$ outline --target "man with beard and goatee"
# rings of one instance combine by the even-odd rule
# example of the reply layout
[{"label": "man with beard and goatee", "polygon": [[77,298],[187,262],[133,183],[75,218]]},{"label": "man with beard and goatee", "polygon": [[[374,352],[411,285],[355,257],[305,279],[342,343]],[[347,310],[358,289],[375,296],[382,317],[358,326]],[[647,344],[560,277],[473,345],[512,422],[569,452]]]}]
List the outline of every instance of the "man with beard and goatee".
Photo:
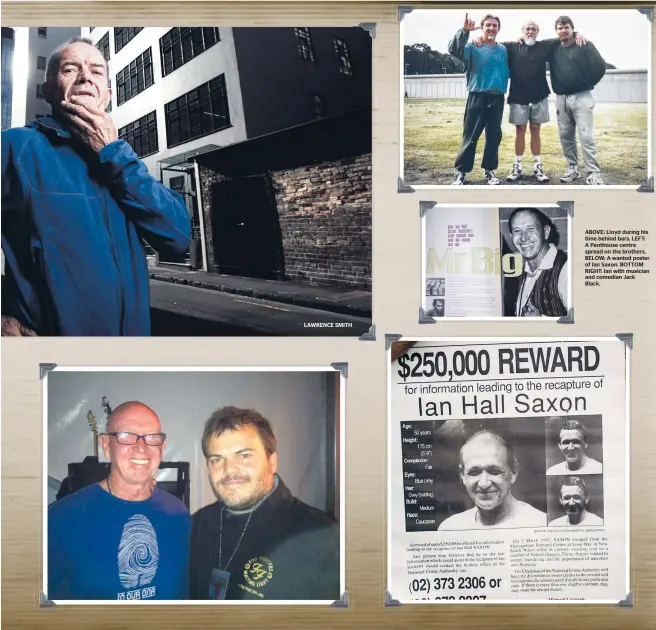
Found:
[{"label": "man with beard and goatee", "polygon": [[504,278],[504,291],[512,294],[515,311],[513,315],[522,317],[533,316],[561,317],[567,315],[568,303],[568,260],[565,252],[557,248],[559,237],[557,230],[549,217],[536,208],[520,207],[512,212],[508,220],[508,227],[513,244],[524,260],[524,268],[522,274],[516,278]]},{"label": "man with beard and goatee", "polygon": [[[501,26],[499,18],[491,15],[486,15],[478,27],[466,14],[464,25],[449,43],[448,52],[465,63],[468,96],[464,114],[462,143],[454,164],[457,174],[456,178],[452,185],[464,185],[466,174],[473,170],[477,144],[481,135],[485,130],[485,146],[481,164],[487,185],[499,185],[499,180],[494,173],[498,163],[499,146],[502,138],[502,119],[504,104],[504,97],[508,83],[507,51],[504,46],[495,42]],[[469,33],[480,28],[483,30],[482,46],[478,47],[468,41]]]},{"label": "man with beard and goatee", "polygon": [[212,489],[219,500],[193,514],[190,559],[190,599],[267,600],[336,600],[340,598],[340,548],[339,525],[327,514],[302,502],[293,496],[277,473],[278,457],[275,436],[268,421],[256,411],[228,406],[217,409],[206,422],[202,443]]},{"label": "man with beard and goatee", "polygon": [[[510,86],[507,100],[509,107],[509,122],[516,128],[515,143],[515,159],[512,169],[507,177],[507,181],[516,181],[524,176],[522,162],[526,146],[526,138],[527,124],[530,129],[530,146],[533,157],[533,169],[531,175],[539,182],[545,182],[549,179],[544,170],[541,159],[541,125],[550,121],[548,97],[550,92],[546,77],[547,63],[555,47],[560,45],[560,40],[556,38],[538,41],[539,27],[536,22],[529,20],[522,25],[522,36],[519,42],[503,42],[508,54],[508,64],[510,76]],[[575,42],[579,45],[585,44],[586,39],[579,34],[575,34]]]},{"label": "man with beard and goatee", "polygon": [[599,526],[603,525],[603,520],[599,517],[587,510],[587,505],[589,501],[589,494],[584,481],[581,477],[570,477],[562,480],[560,491],[559,502],[566,515],[555,519],[550,522],[548,526]]}]

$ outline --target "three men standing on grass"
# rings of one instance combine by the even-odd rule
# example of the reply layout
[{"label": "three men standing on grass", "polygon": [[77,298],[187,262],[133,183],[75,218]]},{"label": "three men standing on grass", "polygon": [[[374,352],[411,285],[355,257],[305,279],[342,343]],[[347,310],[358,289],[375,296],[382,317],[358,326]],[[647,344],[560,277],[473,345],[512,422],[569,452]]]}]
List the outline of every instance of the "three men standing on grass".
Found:
[{"label": "three men standing on grass", "polygon": [[[533,166],[532,175],[539,183],[548,181],[541,159],[541,125],[549,121],[548,97],[550,92],[546,77],[547,61],[550,65],[552,86],[556,94],[557,118],[560,141],[568,169],[559,181],[570,184],[580,177],[576,140],[577,127],[581,144],[584,164],[588,173],[586,183],[590,185],[604,185],[596,158],[594,134],[594,100],[591,91],[605,74],[605,62],[594,46],[579,34],[575,34],[572,20],[566,16],[559,17],[555,24],[557,38],[537,41],[539,26],[533,21],[524,22],[519,42],[497,43],[496,38],[501,25],[498,17],[486,15],[478,27],[466,14],[464,25],[449,44],[449,53],[465,62],[468,96],[464,118],[463,141],[455,162],[457,174],[453,185],[464,185],[466,174],[473,170],[477,142],[483,130],[487,133],[482,165],[487,183],[494,186],[500,182],[494,172],[498,165],[498,151],[502,136],[501,125],[505,92],[510,78],[508,101],[510,109],[509,122],[515,125],[515,160],[506,181],[515,182],[524,176],[522,164],[527,126],[530,125]],[[483,36],[468,44],[469,31],[483,29]]]}]

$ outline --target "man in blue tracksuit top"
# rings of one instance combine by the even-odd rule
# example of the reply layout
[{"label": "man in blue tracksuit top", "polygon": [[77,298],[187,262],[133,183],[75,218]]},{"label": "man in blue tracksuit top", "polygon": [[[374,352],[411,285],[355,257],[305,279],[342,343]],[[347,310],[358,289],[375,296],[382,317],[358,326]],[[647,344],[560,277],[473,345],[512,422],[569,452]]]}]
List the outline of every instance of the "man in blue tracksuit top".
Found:
[{"label": "man in blue tracksuit top", "polygon": [[116,127],[105,109],[111,96],[107,65],[102,54],[87,38],[76,37],[55,50],[48,63],[43,91],[53,113],[23,127],[2,131],[2,246],[5,256],[5,275],[2,280],[2,334],[16,336],[47,335],[150,335],[150,299],[146,256],[142,238],[159,251],[186,252],[190,237],[190,219],[183,198],[155,180],[127,142],[117,139]]},{"label": "man in blue tracksuit top", "polygon": [[47,595],[50,600],[121,600],[126,601],[186,599],[188,594],[188,573],[191,518],[187,507],[176,497],[154,486],[152,479],[161,462],[166,436],[154,411],[141,402],[131,401],[117,406],[108,419],[107,430],[100,437],[104,455],[111,463],[111,472],[105,480],[85,487],[48,506],[47,529],[48,546]]},{"label": "man in blue tracksuit top", "polygon": [[[463,28],[458,31],[448,47],[449,53],[465,63],[468,95],[464,117],[462,144],[455,161],[457,176],[452,185],[463,185],[467,174],[473,170],[477,143],[481,134],[485,129],[485,147],[481,165],[484,170],[485,179],[489,185],[498,185],[499,181],[494,172],[498,165],[498,151],[502,136],[501,126],[504,104],[504,96],[507,89],[509,76],[506,48],[495,41],[500,28],[500,21],[497,16],[485,15],[478,28],[473,20],[469,20],[467,13]],[[483,33],[482,45],[478,47],[468,42],[469,32],[482,27]]]}]

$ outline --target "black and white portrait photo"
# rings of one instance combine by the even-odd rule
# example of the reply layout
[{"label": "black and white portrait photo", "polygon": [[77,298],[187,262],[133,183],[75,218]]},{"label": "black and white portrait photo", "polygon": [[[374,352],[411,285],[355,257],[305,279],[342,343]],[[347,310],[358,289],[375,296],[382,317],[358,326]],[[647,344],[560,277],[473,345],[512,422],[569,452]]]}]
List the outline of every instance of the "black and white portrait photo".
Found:
[{"label": "black and white portrait photo", "polygon": [[541,207],[522,206],[513,208],[500,208],[500,221],[504,253],[518,254],[521,258],[521,273],[517,275],[502,275],[505,316],[530,317],[561,317],[567,315],[570,304],[569,291],[570,266],[568,259],[568,219],[566,210],[559,207]]},{"label": "black and white portrait photo", "polygon": [[575,527],[600,526],[604,525],[603,479],[602,475],[573,475],[560,477],[549,477],[547,483],[548,509],[548,527]]},{"label": "black and white portrait photo", "polygon": [[428,314],[429,316],[436,317],[444,317],[445,305],[445,299],[432,299],[432,307]]},{"label": "black and white portrait photo", "polygon": [[602,418],[598,416],[580,416],[550,417],[546,423],[547,445],[546,449],[547,465],[547,475],[582,475],[601,474],[603,457],[602,440]]},{"label": "black and white portrait photo", "polygon": [[435,422],[433,436],[434,448],[433,467],[436,472],[436,519],[439,531],[496,528],[541,527],[547,525],[545,473],[543,457],[544,449],[544,422],[542,418],[495,418],[487,420],[452,420]]}]

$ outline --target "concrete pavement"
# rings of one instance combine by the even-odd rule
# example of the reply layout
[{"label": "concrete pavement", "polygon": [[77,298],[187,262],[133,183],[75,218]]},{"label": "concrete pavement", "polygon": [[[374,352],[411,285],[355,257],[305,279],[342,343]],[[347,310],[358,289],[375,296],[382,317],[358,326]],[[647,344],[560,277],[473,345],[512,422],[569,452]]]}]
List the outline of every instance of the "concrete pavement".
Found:
[{"label": "concrete pavement", "polygon": [[171,282],[151,281],[151,324],[153,336],[350,336],[359,336],[369,331],[372,320],[322,310],[212,290]]},{"label": "concrete pavement", "polygon": [[370,292],[357,290],[347,291],[340,291],[328,288],[307,286],[283,281],[275,281],[216,274],[199,271],[190,271],[183,267],[177,269],[153,265],[149,270],[151,280],[174,283],[221,292],[311,308],[363,318],[371,319],[372,305]]}]

